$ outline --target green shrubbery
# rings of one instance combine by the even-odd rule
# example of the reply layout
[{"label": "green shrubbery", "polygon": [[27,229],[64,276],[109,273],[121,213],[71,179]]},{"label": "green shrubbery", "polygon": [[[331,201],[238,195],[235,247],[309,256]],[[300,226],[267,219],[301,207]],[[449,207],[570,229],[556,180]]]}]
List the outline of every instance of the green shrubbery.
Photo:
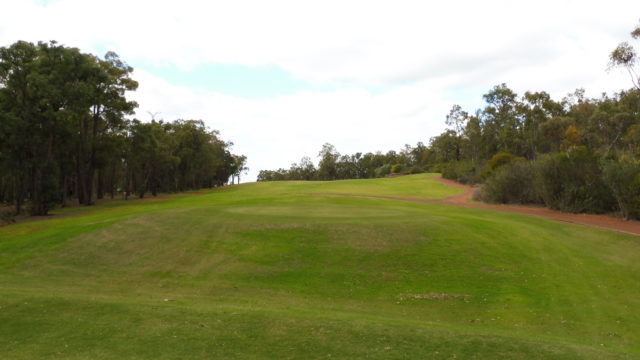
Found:
[{"label": "green shrubbery", "polygon": [[541,197],[545,205],[550,208],[570,212],[589,212],[600,213],[615,210],[615,201],[611,190],[605,183],[602,176],[600,157],[596,154],[583,147],[578,147],[568,152],[544,155],[535,162],[535,186],[537,194]]},{"label": "green shrubbery", "polygon": [[395,165],[391,166],[391,173],[395,174],[399,174],[404,172],[405,168],[406,167],[402,164],[393,164]]},{"label": "green shrubbery", "polygon": [[492,156],[487,162],[486,166],[483,169],[480,174],[481,179],[485,179],[492,175],[494,171],[495,171],[499,168],[509,164],[514,161],[519,160],[525,160],[524,158],[515,156],[515,155],[508,153],[502,152]]},{"label": "green shrubbery", "polygon": [[603,167],[603,180],[611,190],[616,201],[618,209],[623,217],[627,219],[633,218],[640,219],[640,162],[631,158],[623,158],[617,161],[611,160],[604,162]]},{"label": "green shrubbery", "polygon": [[443,167],[441,171],[443,177],[449,179],[457,181],[466,184],[473,184],[479,182],[478,172],[476,167],[471,161],[466,160],[460,161],[452,162]]},{"label": "green shrubbery", "polygon": [[584,147],[574,147],[570,151],[544,155],[533,161],[516,159],[492,171],[477,196],[479,200],[496,203],[542,204],[550,208],[568,212],[578,212],[601,213],[618,211],[626,219],[640,219],[640,162],[630,157],[603,159],[597,154]]},{"label": "green shrubbery", "polygon": [[534,168],[532,163],[522,160],[518,160],[509,163],[496,169],[492,172],[492,176],[487,179],[479,194],[480,199],[488,202],[497,203],[513,203],[517,204],[540,203],[540,199],[535,190],[534,185]]},{"label": "green shrubbery", "polygon": [[384,177],[391,173],[391,166],[390,164],[386,164],[384,165],[379,167],[375,169],[374,174],[375,172],[375,177]]}]

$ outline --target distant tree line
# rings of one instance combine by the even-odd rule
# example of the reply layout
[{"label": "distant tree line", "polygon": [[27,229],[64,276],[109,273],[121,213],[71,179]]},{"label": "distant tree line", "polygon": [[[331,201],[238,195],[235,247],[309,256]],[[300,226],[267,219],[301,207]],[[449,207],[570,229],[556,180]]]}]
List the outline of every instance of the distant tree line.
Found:
[{"label": "distant tree line", "polygon": [[[610,66],[625,68],[631,76],[633,88],[611,95],[604,94],[598,98],[587,98],[582,88],[558,101],[545,92],[529,92],[519,95],[502,83],[482,96],[487,106],[470,113],[455,104],[446,117],[447,130],[438,136],[431,138],[428,145],[406,146],[400,153],[340,155],[329,144],[322,148],[318,169],[308,158],[286,170],[260,171],[259,180],[327,180],[386,176],[393,173],[414,173],[422,171],[442,172],[444,177],[466,183],[483,184],[476,198],[489,202],[531,204],[541,204],[550,208],[573,212],[617,212],[626,218],[640,219],[640,70],[635,49],[627,43],[621,43],[610,55]],[[631,34],[633,39],[640,39],[640,25]]]},{"label": "distant tree line", "polygon": [[317,168],[309,157],[303,157],[299,163],[293,163],[289,169],[267,170],[260,170],[257,181],[296,180],[326,180],[359,179],[382,177],[392,174],[413,173],[424,172],[424,156],[427,149],[424,145],[420,144],[413,148],[408,145],[400,152],[391,150],[384,154],[379,152],[375,153],[358,153],[350,155],[341,155],[332,144],[325,143],[319,153],[319,162]]},{"label": "distant tree line", "polygon": [[126,92],[135,90],[139,84],[130,77],[133,70],[111,51],[102,59],[53,42],[36,44],[20,41],[10,46],[0,48],[0,204],[13,205],[15,215],[26,211],[32,215],[46,215],[51,208],[57,205],[64,206],[73,199],[84,205],[90,205],[107,194],[112,197],[119,193],[126,197],[132,194],[142,197],[147,193],[170,192],[222,185],[233,175],[237,176],[246,169],[244,165],[246,158],[230,154],[230,143],[222,141],[217,131],[210,131],[201,120],[177,120],[172,122],[128,120],[127,116],[132,115],[138,104],[125,98]]}]

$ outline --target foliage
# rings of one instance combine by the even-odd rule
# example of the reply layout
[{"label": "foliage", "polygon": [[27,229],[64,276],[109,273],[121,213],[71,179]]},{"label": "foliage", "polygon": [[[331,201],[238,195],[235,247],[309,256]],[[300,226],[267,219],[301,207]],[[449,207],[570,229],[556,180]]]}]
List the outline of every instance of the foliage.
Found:
[{"label": "foliage", "polygon": [[517,204],[523,204],[540,203],[540,199],[535,191],[534,184],[535,173],[533,164],[523,159],[519,159],[505,164],[493,171],[491,175],[482,186],[479,196],[480,200],[492,203]]},{"label": "foliage", "polygon": [[386,164],[382,166],[375,169],[375,176],[378,177],[383,177],[389,175],[391,172],[391,166],[390,164]]},{"label": "foliage", "polygon": [[55,42],[35,44],[19,40],[12,45],[0,48],[0,201],[14,204],[16,214],[21,214],[25,205],[31,215],[45,215],[56,205],[65,206],[71,196],[83,205],[91,205],[109,191],[113,198],[117,189],[122,189],[126,197],[133,192],[142,197],[148,190],[155,196],[158,191],[177,191],[223,185],[232,174],[236,176],[246,168],[240,158],[233,158],[228,150],[230,144],[221,141],[217,132],[207,130],[202,121],[178,120],[171,123],[157,122],[146,123],[126,118],[132,115],[137,104],[126,97],[127,93],[135,90],[139,84],[130,77],[133,69],[111,51],[102,58],[60,45]]},{"label": "foliage", "polygon": [[391,168],[391,173],[394,174],[399,174],[401,173],[405,170],[405,166],[402,164],[394,164]]},{"label": "foliage", "polygon": [[504,152],[502,152],[492,156],[487,163],[483,170],[481,174],[482,178],[486,178],[492,174],[496,170],[501,167],[506,165],[514,161],[523,160],[525,159],[521,157],[517,157],[512,154]]},{"label": "foliage", "polygon": [[423,173],[425,172],[423,168],[419,166],[415,165],[408,169],[408,173],[411,174],[418,174]]},{"label": "foliage", "polygon": [[547,207],[569,212],[592,212],[599,213],[611,211],[615,208],[615,201],[610,189],[603,181],[600,163],[600,157],[585,147],[578,147],[567,153],[550,154],[540,157],[535,164],[535,179],[536,191]]},{"label": "foliage", "polygon": [[477,168],[472,161],[468,160],[463,160],[459,161],[453,162],[447,164],[442,170],[442,176],[445,178],[457,181],[466,184],[471,184],[476,183],[479,181]]},{"label": "foliage", "polygon": [[619,160],[608,160],[604,162],[603,169],[603,177],[604,181],[610,188],[615,198],[622,216],[626,219],[640,219],[640,163],[636,159],[628,157],[624,157]]},{"label": "foliage", "polygon": [[[627,42],[621,42],[611,53],[609,57],[610,59],[610,67],[621,67],[626,69],[630,76],[632,83],[636,89],[640,90],[640,69],[635,68],[639,61],[636,49]],[[631,37],[634,39],[640,39],[640,25],[637,25],[635,29],[631,33]]]}]

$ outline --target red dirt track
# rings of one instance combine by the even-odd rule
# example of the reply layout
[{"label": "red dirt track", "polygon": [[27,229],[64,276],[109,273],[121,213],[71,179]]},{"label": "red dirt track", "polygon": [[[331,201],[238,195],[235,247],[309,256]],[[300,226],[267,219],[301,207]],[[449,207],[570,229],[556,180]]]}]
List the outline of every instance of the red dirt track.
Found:
[{"label": "red dirt track", "polygon": [[424,199],[377,195],[355,194],[328,194],[326,195],[377,198],[404,201],[447,205],[491,210],[504,212],[524,214],[534,216],[565,222],[578,224],[620,232],[635,235],[640,235],[640,221],[626,220],[606,215],[586,214],[577,214],[561,212],[538,206],[509,205],[481,203],[472,201],[472,197],[475,191],[473,187],[461,184],[454,181],[442,178],[435,178],[433,179],[447,186],[453,187],[464,190],[464,193],[446,198],[440,201]]},{"label": "red dirt track", "polygon": [[475,188],[442,178],[436,178],[436,180],[445,185],[465,190],[464,193],[447,198],[442,201],[443,204],[473,208],[485,209],[506,212],[525,214],[566,222],[596,227],[636,235],[640,235],[640,222],[636,221],[630,221],[605,215],[585,214],[574,214],[557,211],[542,207],[494,204],[480,203],[471,201]]}]

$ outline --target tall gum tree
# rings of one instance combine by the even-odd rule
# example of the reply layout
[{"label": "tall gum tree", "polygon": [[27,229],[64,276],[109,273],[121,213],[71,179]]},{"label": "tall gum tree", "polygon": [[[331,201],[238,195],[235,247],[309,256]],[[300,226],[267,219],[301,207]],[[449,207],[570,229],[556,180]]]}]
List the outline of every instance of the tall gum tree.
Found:
[{"label": "tall gum tree", "polygon": [[83,98],[85,105],[80,107],[80,112],[85,108],[90,110],[78,115],[78,131],[79,135],[76,156],[79,189],[78,193],[80,202],[85,205],[93,205],[93,187],[95,174],[98,169],[98,155],[102,147],[106,146],[108,137],[124,130],[126,124],[124,116],[132,114],[138,103],[126,99],[125,92],[137,90],[138,83],[129,77],[133,69],[122,61],[114,52],[108,52],[103,60],[87,55],[92,58],[91,67],[89,72],[87,92]]}]

